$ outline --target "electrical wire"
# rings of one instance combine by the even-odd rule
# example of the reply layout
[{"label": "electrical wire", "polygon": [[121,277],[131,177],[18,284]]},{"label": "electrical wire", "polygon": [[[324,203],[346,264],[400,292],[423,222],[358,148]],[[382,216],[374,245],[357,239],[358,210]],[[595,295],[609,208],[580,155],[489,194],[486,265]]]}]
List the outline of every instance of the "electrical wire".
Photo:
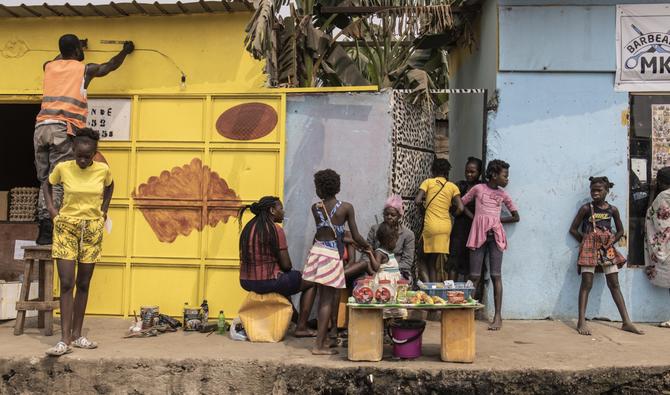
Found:
[{"label": "electrical wire", "polygon": [[[0,52],[3,58],[19,58],[30,52],[59,52],[58,50],[48,49],[36,49],[30,48],[24,41],[20,40],[13,43],[22,44],[23,48],[19,49],[17,53],[12,53],[14,52],[10,46],[9,41]],[[181,84],[184,85],[186,81],[186,75],[180,66],[176,62],[174,59],[159,50],[148,48],[135,48],[134,51],[151,52],[158,54],[167,60],[178,70],[181,75]],[[119,51],[111,50],[96,50],[86,49],[85,52],[110,53],[115,53]]]}]

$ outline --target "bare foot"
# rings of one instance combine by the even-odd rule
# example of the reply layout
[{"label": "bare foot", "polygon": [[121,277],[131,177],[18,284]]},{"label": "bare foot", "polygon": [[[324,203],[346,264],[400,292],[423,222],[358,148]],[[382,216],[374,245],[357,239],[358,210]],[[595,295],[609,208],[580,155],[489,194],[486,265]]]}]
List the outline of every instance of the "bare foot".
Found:
[{"label": "bare foot", "polygon": [[495,316],[492,323],[489,325],[488,330],[495,331],[499,331],[502,327],[502,318],[498,316]]},{"label": "bare foot", "polygon": [[644,331],[638,329],[631,323],[624,323],[621,328],[624,332],[625,331],[640,335],[644,335]]},{"label": "bare foot", "polygon": [[586,324],[586,322],[578,322],[577,329],[578,333],[581,335],[591,335],[591,331],[589,327]]},{"label": "bare foot", "polygon": [[299,330],[295,329],[293,336],[297,338],[302,338],[315,337],[317,336],[317,332],[318,331],[309,329]]},{"label": "bare foot", "polygon": [[334,355],[338,354],[338,351],[334,349],[330,348],[318,348],[316,347],[311,350],[312,355]]}]

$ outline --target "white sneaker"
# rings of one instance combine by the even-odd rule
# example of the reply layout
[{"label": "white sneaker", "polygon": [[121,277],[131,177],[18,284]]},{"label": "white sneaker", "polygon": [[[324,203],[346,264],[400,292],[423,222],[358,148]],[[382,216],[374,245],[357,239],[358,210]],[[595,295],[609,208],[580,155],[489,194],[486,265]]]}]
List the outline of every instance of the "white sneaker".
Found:
[{"label": "white sneaker", "polygon": [[57,357],[72,352],[72,348],[62,341],[60,341],[54,346],[48,349],[46,352],[47,355]]}]

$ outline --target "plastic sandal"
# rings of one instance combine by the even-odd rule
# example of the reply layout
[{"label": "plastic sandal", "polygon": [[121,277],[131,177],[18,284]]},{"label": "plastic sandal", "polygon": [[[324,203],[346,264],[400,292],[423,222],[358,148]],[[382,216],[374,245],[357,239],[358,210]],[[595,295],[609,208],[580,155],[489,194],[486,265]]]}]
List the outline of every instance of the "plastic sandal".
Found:
[{"label": "plastic sandal", "polygon": [[93,349],[98,348],[97,343],[93,342],[82,336],[74,341],[73,341],[72,345],[75,347],[85,349]]},{"label": "plastic sandal", "polygon": [[72,352],[72,348],[66,344],[62,341],[60,341],[54,346],[47,350],[46,353],[47,355],[57,357]]}]

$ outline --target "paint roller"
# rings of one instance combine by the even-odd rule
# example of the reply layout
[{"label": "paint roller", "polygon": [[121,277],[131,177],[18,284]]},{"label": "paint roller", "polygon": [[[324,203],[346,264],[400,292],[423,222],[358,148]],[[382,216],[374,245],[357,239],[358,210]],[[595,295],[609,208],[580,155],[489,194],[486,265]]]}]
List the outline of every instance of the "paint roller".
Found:
[{"label": "paint roller", "polygon": [[[152,52],[156,53],[160,55],[172,63],[175,67],[179,71],[181,75],[180,80],[180,87],[183,89],[186,85],[186,76],[182,69],[181,69],[173,59],[164,53],[158,50],[149,48],[135,48],[135,51],[139,51]],[[122,45],[128,40],[100,40],[100,44]]]}]

